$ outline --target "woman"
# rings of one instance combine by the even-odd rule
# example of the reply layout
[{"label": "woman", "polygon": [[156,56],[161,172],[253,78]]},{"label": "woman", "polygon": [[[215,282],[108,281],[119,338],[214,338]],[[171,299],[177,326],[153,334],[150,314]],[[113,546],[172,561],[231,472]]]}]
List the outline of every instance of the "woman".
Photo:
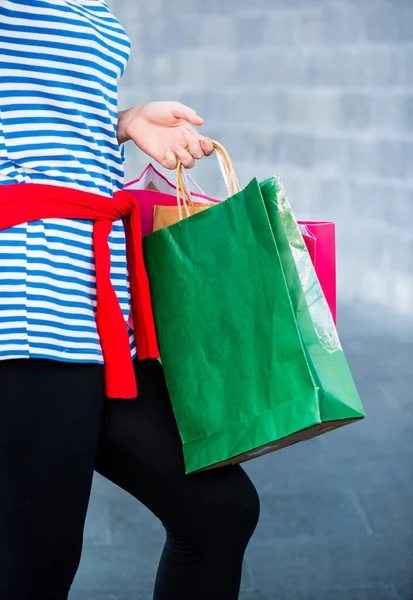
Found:
[{"label": "woman", "polygon": [[[0,370],[1,392],[0,449],[0,596],[3,600],[66,600],[80,560],[83,529],[94,468],[145,504],[164,524],[167,536],[153,595],[158,600],[237,599],[243,555],[258,518],[258,499],[254,488],[240,466],[185,476],[179,437],[173,417],[161,367],[155,359],[133,361],[140,396],[130,400],[105,398],[102,330],[98,325],[93,219],[25,217],[44,192],[53,211],[61,191],[70,207],[70,198],[111,199],[123,186],[123,160],[120,146],[129,139],[168,169],[175,169],[178,157],[187,168],[212,151],[212,144],[192,127],[204,123],[194,110],[175,102],[152,103],[117,113],[117,86],[129,56],[129,40],[103,0],[3,0],[0,5]],[[130,308],[124,228],[120,219],[113,224],[109,238],[112,284],[122,311],[122,326],[125,331]],[[133,333],[129,330],[131,357],[137,357]]]}]

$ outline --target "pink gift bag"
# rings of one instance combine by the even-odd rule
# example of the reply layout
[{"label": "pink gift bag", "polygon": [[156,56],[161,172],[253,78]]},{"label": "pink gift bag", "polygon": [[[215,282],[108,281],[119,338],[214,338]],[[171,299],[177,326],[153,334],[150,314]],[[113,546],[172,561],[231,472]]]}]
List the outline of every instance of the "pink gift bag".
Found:
[{"label": "pink gift bag", "polygon": [[[142,233],[143,237],[153,232],[154,211],[154,206],[176,206],[177,201],[176,194],[176,186],[170,182],[150,163],[137,179],[125,184],[124,189],[133,195],[140,205]],[[197,193],[190,189],[192,197],[199,203],[219,202],[219,200],[210,198],[201,193]],[[188,181],[194,185],[187,185],[188,188],[194,187],[201,191],[198,185],[188,177]],[[128,321],[130,328],[134,329],[132,316],[130,315]]]},{"label": "pink gift bag", "polygon": [[314,266],[316,262],[316,249],[317,239],[314,234],[309,231],[306,225],[298,223],[307,248],[309,254]]},{"label": "pink gift bag", "polygon": [[330,309],[335,323],[336,323],[336,253],[335,230],[335,224],[331,222],[320,222],[298,221],[303,237],[312,260],[321,286]]},{"label": "pink gift bag", "polygon": [[[175,206],[177,202],[175,185],[170,182],[158,171],[154,168],[152,164],[149,164],[139,178],[126,184],[124,189],[131,193],[139,203],[141,211],[142,232],[144,236],[152,233],[153,229],[154,206]],[[207,197],[203,194],[194,192],[191,188],[191,194],[196,203],[200,203],[221,202],[218,200]],[[193,187],[199,187],[191,180],[189,180]]]},{"label": "pink gift bag", "polygon": [[[299,221],[300,228],[309,253],[311,258],[334,320],[336,323],[336,262],[335,239],[335,224],[330,222],[321,222]],[[141,210],[142,232],[145,236],[153,232],[154,206],[176,206],[176,187],[149,163],[139,178],[126,184],[125,188],[138,200]],[[219,200],[206,196],[193,180],[188,176],[187,185],[196,203],[221,202]],[[194,188],[198,188],[198,192],[193,192]]]}]

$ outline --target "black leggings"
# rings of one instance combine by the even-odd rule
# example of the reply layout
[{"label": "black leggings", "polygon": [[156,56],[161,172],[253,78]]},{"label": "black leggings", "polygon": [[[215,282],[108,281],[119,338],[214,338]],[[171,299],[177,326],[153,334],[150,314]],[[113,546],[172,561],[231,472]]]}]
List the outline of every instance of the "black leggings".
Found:
[{"label": "black leggings", "polygon": [[259,503],[255,489],[241,467],[229,467],[185,476],[180,440],[174,419],[161,367],[157,361],[137,362],[135,367],[140,397],[132,401],[104,400],[102,367],[98,365],[77,365],[37,359],[0,361],[0,600],[66,600],[80,560],[83,530],[94,469],[133,495],[160,519],[166,529],[166,541],[155,584],[154,599],[162,600],[237,600],[239,591],[243,556],[258,519]]}]

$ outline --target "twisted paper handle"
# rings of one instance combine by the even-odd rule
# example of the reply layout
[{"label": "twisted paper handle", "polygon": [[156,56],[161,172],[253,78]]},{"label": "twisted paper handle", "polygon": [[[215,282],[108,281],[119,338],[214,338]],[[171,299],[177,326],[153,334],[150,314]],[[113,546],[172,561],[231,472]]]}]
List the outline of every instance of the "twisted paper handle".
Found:
[{"label": "twisted paper handle", "polygon": [[[219,164],[227,186],[228,196],[229,197],[240,191],[240,185],[234,169],[233,164],[229,155],[225,148],[217,142],[213,140],[213,145],[219,156]],[[195,206],[189,190],[186,184],[184,172],[184,168],[181,161],[178,159],[176,174],[176,179],[177,183],[176,187],[177,195],[177,200],[179,215],[179,220],[191,216],[189,208]]]}]

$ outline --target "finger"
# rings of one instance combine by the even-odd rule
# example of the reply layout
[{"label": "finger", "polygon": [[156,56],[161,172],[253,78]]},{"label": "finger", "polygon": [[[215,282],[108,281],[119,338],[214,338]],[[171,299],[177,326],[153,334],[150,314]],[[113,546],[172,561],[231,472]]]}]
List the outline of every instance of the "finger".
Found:
[{"label": "finger", "polygon": [[193,156],[186,150],[181,146],[176,146],[175,151],[176,156],[180,159],[184,167],[189,169],[194,167],[195,165],[195,160]]},{"label": "finger", "polygon": [[206,156],[207,156],[211,155],[214,151],[214,147],[212,141],[208,138],[202,138],[201,142],[201,146],[205,155]]},{"label": "finger", "polygon": [[204,119],[197,114],[195,110],[181,103],[177,103],[172,112],[174,117],[177,119],[182,119],[187,121],[194,125],[198,126],[203,125]]},{"label": "finger", "polygon": [[204,151],[201,145],[201,137],[196,133],[190,129],[186,129],[183,133],[188,145],[190,154],[196,159],[202,159],[205,155]]},{"label": "finger", "polygon": [[166,168],[172,170],[176,168],[177,164],[177,158],[173,151],[169,148],[165,148],[165,157],[161,162],[162,165]]}]

